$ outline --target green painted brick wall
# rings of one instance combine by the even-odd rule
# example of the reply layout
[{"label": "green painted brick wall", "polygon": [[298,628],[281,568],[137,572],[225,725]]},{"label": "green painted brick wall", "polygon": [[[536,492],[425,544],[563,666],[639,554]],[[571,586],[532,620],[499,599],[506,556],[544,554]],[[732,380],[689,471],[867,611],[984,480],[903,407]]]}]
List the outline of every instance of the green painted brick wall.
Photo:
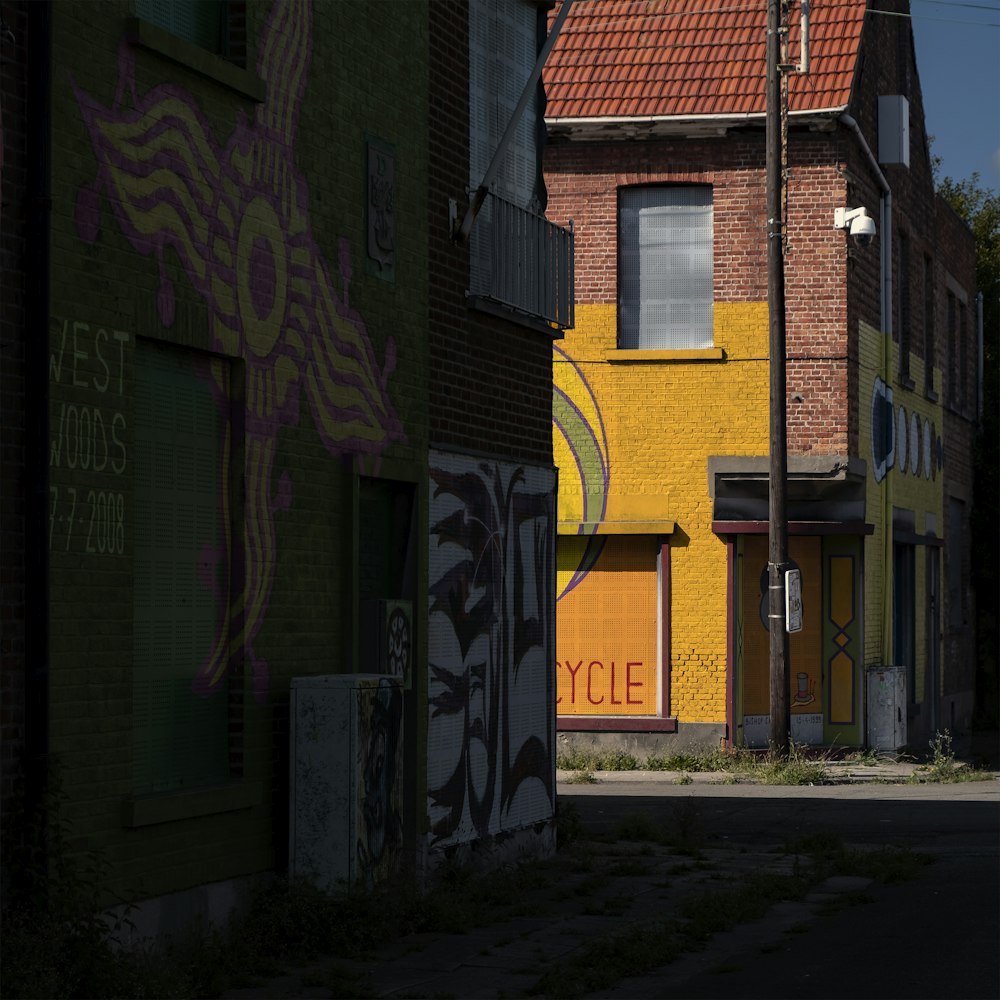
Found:
[{"label": "green painted brick wall", "polygon": [[[207,61],[175,46],[166,52],[126,40],[132,4],[110,1],[99,5],[56,4],[53,15],[50,445],[51,522],[51,749],[65,787],[65,811],[80,847],[100,847],[112,863],[113,888],[136,899],[270,868],[285,863],[287,700],[291,676],[351,669],[355,638],[352,482],[357,470],[375,472],[381,459],[423,467],[427,451],[427,10],[425,4],[319,3],[282,5],[274,21],[270,3],[246,4],[247,68],[252,78],[260,57],[287,68],[300,38],[307,79],[300,99],[293,73],[267,79],[267,119],[248,95],[196,69]],[[249,641],[268,678],[255,692],[252,666],[246,663],[232,744],[242,747],[243,794],[229,811],[186,818],[183,801],[174,820],[129,827],[132,794],[132,662],[134,350],[139,336],[228,357],[249,411],[248,428],[274,411],[253,389],[254,372],[279,386],[289,364],[268,348],[280,342],[295,371],[287,380],[294,401],[269,426],[274,468],[258,494],[273,510],[274,538],[246,529],[273,565],[267,599]],[[251,220],[264,243],[274,237],[288,250],[288,310],[240,336],[230,320],[256,244],[218,238]],[[393,155],[396,254],[388,277],[367,255],[366,205],[368,141]],[[387,411],[370,413],[333,376],[337,352],[360,353],[369,391],[387,402]],[[284,233],[266,227],[273,218],[238,191],[267,191],[291,224]],[[211,257],[221,287],[204,285],[182,235]],[[107,173],[95,144],[98,117],[109,123],[102,146],[130,167]],[[154,183],[134,165],[155,156],[168,197],[150,197]],[[319,412],[304,389],[314,371],[325,397],[340,399]],[[253,493],[255,455],[246,449],[247,490]],[[345,422],[365,431],[331,445]],[[171,324],[160,313],[165,292],[174,305]],[[216,201],[191,202],[190,192],[215,193]],[[244,210],[238,218],[226,217],[226,199]],[[135,109],[151,109],[139,126]],[[155,248],[164,228],[174,235]]]}]

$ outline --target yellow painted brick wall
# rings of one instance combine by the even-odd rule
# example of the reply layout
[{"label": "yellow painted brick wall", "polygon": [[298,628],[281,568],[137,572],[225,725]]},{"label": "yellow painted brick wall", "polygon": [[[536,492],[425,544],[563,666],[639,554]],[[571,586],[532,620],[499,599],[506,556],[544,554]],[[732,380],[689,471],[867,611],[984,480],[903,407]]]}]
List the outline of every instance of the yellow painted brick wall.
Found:
[{"label": "yellow painted brick wall", "polygon": [[[893,507],[913,512],[916,534],[944,536],[943,480],[938,456],[944,416],[939,402],[929,398],[924,390],[924,360],[911,353],[909,374],[915,387],[912,391],[900,385],[898,345],[890,341],[886,346],[882,333],[868,324],[860,323],[860,400],[859,453],[869,464],[865,514],[876,530],[865,542],[865,665],[893,661],[892,638],[892,537],[886,533],[887,524],[891,525]],[[892,387],[892,414],[895,430],[894,460],[880,482],[876,477],[872,438],[872,401],[876,380],[880,378]],[[923,701],[927,648],[926,594],[928,588],[925,546],[917,546],[915,567],[916,701]],[[918,418],[919,463],[915,474],[911,463],[910,428],[914,413]],[[900,466],[900,407],[905,411],[907,431],[905,472]],[[925,465],[924,439],[929,428],[932,441],[930,466]],[[941,371],[933,370],[933,387],[941,398]]]},{"label": "yellow painted brick wall", "polygon": [[[722,360],[674,360],[670,352],[653,361],[615,361],[617,320],[615,305],[576,305],[576,329],[569,331],[554,357],[554,381],[591,425],[599,416],[607,442],[608,485],[606,521],[673,520],[677,527],[671,539],[671,712],[684,722],[724,722],[726,717],[727,619],[726,544],[711,531],[712,510],[706,463],[710,455],[767,455],[768,446],[767,302],[715,303],[714,344],[725,352]],[[565,436],[554,432],[555,460],[560,469],[559,520],[580,520],[585,490],[594,498],[604,490],[603,480],[581,473]]]}]

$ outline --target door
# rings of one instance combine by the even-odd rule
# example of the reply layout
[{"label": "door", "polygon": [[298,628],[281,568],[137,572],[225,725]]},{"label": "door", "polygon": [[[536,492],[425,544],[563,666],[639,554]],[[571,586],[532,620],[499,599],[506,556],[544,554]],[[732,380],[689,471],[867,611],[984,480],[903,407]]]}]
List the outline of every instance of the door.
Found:
[{"label": "door", "polygon": [[[768,747],[770,726],[769,695],[769,644],[767,593],[767,536],[747,535],[741,537],[737,563],[740,577],[737,614],[736,743],[751,748]],[[818,745],[824,740],[822,665],[822,545],[819,536],[795,536],[789,540],[789,559],[802,575],[802,630],[789,636],[789,699],[792,741],[799,745]]]},{"label": "door", "polygon": [[940,729],[939,710],[940,680],[940,622],[939,618],[940,550],[935,546],[929,546],[926,551],[926,601],[926,634],[927,648],[926,652],[925,699],[930,711],[930,732],[936,732]]},{"label": "door", "polygon": [[824,744],[834,746],[863,746],[863,657],[862,538],[854,536],[826,536],[823,541],[823,634]]}]

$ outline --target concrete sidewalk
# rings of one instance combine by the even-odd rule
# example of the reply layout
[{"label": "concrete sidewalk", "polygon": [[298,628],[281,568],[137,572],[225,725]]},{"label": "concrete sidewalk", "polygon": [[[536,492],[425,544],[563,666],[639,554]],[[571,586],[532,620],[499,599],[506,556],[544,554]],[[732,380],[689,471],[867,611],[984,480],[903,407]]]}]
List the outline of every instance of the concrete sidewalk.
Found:
[{"label": "concrete sidewalk", "polygon": [[[754,777],[730,772],[671,771],[652,771],[636,769],[632,770],[586,772],[565,770],[557,770],[557,781],[569,783],[585,780],[584,775],[589,773],[596,782],[632,782],[651,781],[681,784],[760,784]],[[913,762],[889,761],[872,764],[863,764],[851,761],[828,761],[824,763],[824,783],[839,784],[872,782],[901,783],[919,778],[923,766]]]}]

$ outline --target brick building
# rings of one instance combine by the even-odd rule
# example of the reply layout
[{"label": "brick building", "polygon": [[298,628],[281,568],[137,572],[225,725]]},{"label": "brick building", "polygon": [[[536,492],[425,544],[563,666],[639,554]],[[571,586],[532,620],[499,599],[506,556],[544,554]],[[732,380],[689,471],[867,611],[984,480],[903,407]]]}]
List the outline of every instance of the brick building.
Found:
[{"label": "brick building", "polygon": [[[765,7],[708,11],[698,2],[665,5],[610,0],[574,7],[545,71],[548,139],[545,161],[550,216],[576,226],[576,326],[555,349],[553,414],[559,482],[557,709],[562,740],[677,749],[689,744],[767,746],[769,724],[767,582],[769,392],[765,162]],[[977,418],[976,294],[972,235],[934,193],[911,31],[904,2],[811,5],[808,72],[789,72],[785,249],[789,558],[802,571],[803,629],[790,637],[791,738],[798,744],[861,746],[869,742],[867,696],[902,674],[905,693],[886,692],[907,731],[887,738],[920,747],[937,728],[968,726],[973,696],[968,517],[972,477],[968,462]],[[795,8],[785,62],[801,62],[800,23]],[[869,237],[863,246],[848,234],[852,223],[865,216]]]},{"label": "brick building", "polygon": [[[537,3],[185,2],[5,3],[4,72],[4,329],[15,363],[4,369],[4,807],[15,805],[16,778],[60,785],[74,850],[98,849],[109,863],[108,892],[139,903],[138,928],[154,933],[193,913],[225,910],[243,886],[274,870],[368,883],[401,866],[431,867],[443,851],[502,845],[542,852],[553,848],[554,471],[551,446],[551,343],[571,316],[570,233],[545,222],[540,163],[540,86],[467,238],[455,234],[537,58],[546,23]],[[501,285],[494,278],[508,257],[522,269]]]}]

